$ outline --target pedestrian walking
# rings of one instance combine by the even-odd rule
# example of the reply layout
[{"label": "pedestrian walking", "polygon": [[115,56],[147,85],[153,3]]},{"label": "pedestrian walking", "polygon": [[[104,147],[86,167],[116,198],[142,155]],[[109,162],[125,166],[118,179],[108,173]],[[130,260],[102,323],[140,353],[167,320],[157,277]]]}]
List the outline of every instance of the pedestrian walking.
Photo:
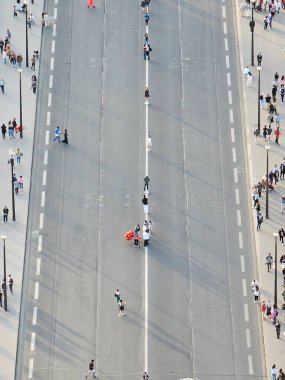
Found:
[{"label": "pedestrian walking", "polygon": [[144,192],[148,191],[146,192],[148,192],[149,188],[149,185],[150,179],[147,175],[144,179]]},{"label": "pedestrian walking", "polygon": [[284,290],[281,295],[282,295],[282,297],[285,304],[285,290]]},{"label": "pedestrian walking", "polygon": [[47,12],[43,13],[43,23],[45,28],[49,27],[50,21],[49,16]]},{"label": "pedestrian walking", "polygon": [[37,81],[36,76],[33,76],[32,78],[31,87],[33,91],[34,94],[36,94],[37,86]]},{"label": "pedestrian walking", "polygon": [[145,104],[148,105],[149,104],[150,92],[148,87],[146,87],[145,90]]},{"label": "pedestrian walking", "polygon": [[265,319],[266,307],[265,301],[263,301],[261,306],[261,310],[263,321]]},{"label": "pedestrian walking", "polygon": [[271,254],[272,253],[268,253],[268,255],[266,257],[265,261],[265,265],[267,265],[267,269],[269,273],[272,266],[273,258]]},{"label": "pedestrian walking", "polygon": [[279,239],[282,245],[284,244],[283,242],[284,240],[285,232],[283,228],[281,227],[278,232],[279,236]]},{"label": "pedestrian walking", "polygon": [[262,56],[260,51],[259,54],[257,56],[257,60],[258,66],[261,66],[262,60]]},{"label": "pedestrian walking", "polygon": [[151,151],[152,143],[151,135],[149,134],[146,138],[146,143],[147,151],[149,152]]},{"label": "pedestrian walking", "polygon": [[266,124],[263,128],[263,137],[266,142],[267,134],[267,126]]},{"label": "pedestrian walking", "polygon": [[14,281],[10,273],[8,276],[8,281],[10,292],[13,296],[13,287]]},{"label": "pedestrian walking", "polygon": [[18,195],[19,191],[19,183],[17,177],[14,181],[13,179],[14,183],[13,181],[14,187],[15,195]]},{"label": "pedestrian walking", "polygon": [[21,163],[21,159],[23,155],[19,148],[18,147],[15,153],[16,161],[16,162],[19,166]]},{"label": "pedestrian walking", "polygon": [[3,294],[0,288],[0,307],[4,307],[3,306],[2,302]]},{"label": "pedestrian walking", "polygon": [[0,49],[1,55],[3,52],[4,46],[4,42],[3,39],[0,39]]},{"label": "pedestrian walking", "polygon": [[17,17],[17,12],[15,4],[13,7],[13,16],[14,18]]},{"label": "pedestrian walking", "polygon": [[7,29],[6,36],[8,40],[9,45],[11,46],[12,45],[11,41],[12,35],[11,37],[11,33],[9,29]]},{"label": "pedestrian walking", "polygon": [[63,134],[64,136],[63,141],[62,139],[62,143],[67,144],[68,144],[68,138],[67,129],[65,129]]},{"label": "pedestrian walking", "polygon": [[274,133],[275,133],[275,144],[279,145],[280,130],[278,126],[277,127]]},{"label": "pedestrian walking", "polygon": [[272,128],[270,124],[267,129],[267,142],[270,142],[272,134]]},{"label": "pedestrian walking", "polygon": [[3,123],[1,127],[2,137],[4,141],[5,137],[7,130],[6,125]]},{"label": "pedestrian walking", "polygon": [[144,243],[144,247],[148,247],[150,235],[149,233],[149,229],[148,229],[144,231],[143,234]]},{"label": "pedestrian walking", "polygon": [[276,375],[277,377],[277,374],[276,365],[274,364],[271,369],[271,380],[277,380]]},{"label": "pedestrian walking", "polygon": [[282,369],[279,369],[279,371],[278,380],[285,380],[285,375]]},{"label": "pedestrian walking", "polygon": [[23,58],[21,54],[17,54],[16,58],[16,62],[17,62],[19,68],[23,67],[22,66]]},{"label": "pedestrian walking", "polygon": [[95,7],[95,5],[94,0],[88,0],[87,6],[90,7],[96,8]]},{"label": "pedestrian walking", "polygon": [[20,175],[18,180],[19,188],[23,193],[23,188],[24,180],[22,175]]},{"label": "pedestrian walking", "polygon": [[271,315],[271,311],[272,305],[270,300],[269,299],[266,303],[266,315],[269,319]]},{"label": "pedestrian walking", "polygon": [[273,325],[275,325],[277,320],[278,312],[278,310],[276,306],[274,304],[271,309],[271,317]]},{"label": "pedestrian walking", "polygon": [[285,195],[283,195],[280,197],[280,202],[281,212],[283,215],[283,213],[285,209]]},{"label": "pedestrian walking", "polygon": [[140,226],[138,223],[136,227],[135,225],[134,232],[134,247],[139,247],[140,233]]},{"label": "pedestrian walking", "polygon": [[5,82],[3,78],[1,78],[0,81],[0,86],[2,93],[3,94],[4,94],[5,86]]},{"label": "pedestrian walking", "polygon": [[3,219],[4,223],[7,222],[8,222],[8,218],[9,210],[6,205],[3,209]]},{"label": "pedestrian walking", "polygon": [[60,143],[61,142],[60,137],[60,130],[59,126],[57,126],[54,132],[54,136],[55,136],[53,140],[54,143],[56,140]]},{"label": "pedestrian walking", "polygon": [[281,104],[285,103],[284,102],[285,89],[284,85],[281,85],[280,92],[281,100]]},{"label": "pedestrian walking", "polygon": [[280,339],[281,326],[279,321],[277,321],[275,325],[275,326],[276,331],[277,339]]},{"label": "pedestrian walking", "polygon": [[31,70],[35,71],[35,67],[36,59],[34,54],[31,59]]},{"label": "pedestrian walking", "polygon": [[93,378],[96,378],[95,371],[94,363],[94,359],[92,359],[89,364],[88,367],[88,372],[85,377],[86,380],[89,376],[91,373],[93,376]]},{"label": "pedestrian walking", "polygon": [[147,214],[148,212],[148,199],[144,194],[142,201],[143,206],[144,210],[144,213]]},{"label": "pedestrian walking", "polygon": [[147,25],[148,25],[150,18],[149,12],[147,10],[144,16],[146,26]]},{"label": "pedestrian walking", "polygon": [[284,301],[281,307],[281,309],[283,317],[283,321],[285,321],[285,303]]},{"label": "pedestrian walking", "polygon": [[116,289],[114,293],[114,297],[116,298],[116,304],[119,304],[120,298],[121,300],[120,293],[119,289]]},{"label": "pedestrian walking", "polygon": [[124,316],[125,316],[125,306],[126,302],[125,302],[121,299],[119,302],[119,317]]},{"label": "pedestrian walking", "polygon": [[29,31],[30,32],[31,32],[32,22],[31,18],[29,16],[27,20],[27,24]]},{"label": "pedestrian walking", "polygon": [[252,85],[252,74],[253,73],[249,72],[247,77],[247,81],[246,85],[249,89]]},{"label": "pedestrian walking", "polygon": [[143,379],[144,380],[149,380],[150,378],[150,377],[147,372],[144,372],[142,377]]},{"label": "pedestrian walking", "polygon": [[260,286],[256,285],[253,292],[254,296],[254,302],[258,302],[259,301],[260,291],[259,287]]},{"label": "pedestrian walking", "polygon": [[280,124],[281,118],[279,113],[276,113],[275,118],[275,123],[277,127],[280,127]]}]

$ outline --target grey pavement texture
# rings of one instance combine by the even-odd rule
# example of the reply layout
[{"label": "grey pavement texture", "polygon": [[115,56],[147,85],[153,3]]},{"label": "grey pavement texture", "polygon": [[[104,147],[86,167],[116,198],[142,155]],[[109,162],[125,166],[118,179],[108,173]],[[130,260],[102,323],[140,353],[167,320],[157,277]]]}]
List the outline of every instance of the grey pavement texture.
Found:
[{"label": "grey pavement texture", "polygon": [[[30,79],[32,74],[38,74],[38,62],[36,66],[36,71],[32,72],[30,68],[26,68],[24,60],[22,67],[22,85],[24,138],[20,139],[19,134],[15,134],[15,139],[11,141],[7,132],[5,140],[0,142],[1,181],[0,192],[0,208],[1,212],[0,233],[7,235],[6,245],[7,275],[11,274],[14,280],[14,294],[11,296],[8,289],[8,313],[4,312],[4,308],[0,308],[0,335],[1,339],[0,352],[0,380],[10,380],[14,378],[20,304],[23,266],[24,259],[30,180],[36,99],[30,87],[31,83]],[[7,124],[14,116],[19,124],[20,120],[19,109],[19,75],[17,71],[18,67],[14,68],[10,64],[4,65],[1,56],[0,65],[0,77],[5,79],[5,94],[0,96],[0,122]],[[1,3],[0,20],[0,37],[5,38],[7,28],[12,32],[12,49],[17,53],[21,53],[25,58],[25,14],[19,14],[17,18],[13,18],[13,9],[14,1],[9,0]],[[12,222],[11,185],[11,169],[8,163],[8,152],[10,148],[16,149],[20,148],[23,154],[23,158],[20,166],[15,165],[14,171],[17,176],[22,175],[24,179],[24,191],[19,193],[15,200],[16,212],[16,221]],[[40,50],[41,30],[41,15],[43,4],[43,0],[36,0],[34,5],[30,5],[29,11],[35,16],[35,24],[29,34],[29,47],[30,59],[33,50]],[[6,204],[9,209],[9,223],[3,223],[2,210]],[[3,278],[3,249],[1,240],[0,269],[1,283]]]},{"label": "grey pavement texture", "polygon": [[[251,169],[251,186],[255,183],[256,179],[260,180],[266,172],[266,152],[264,139],[260,137],[258,146],[255,144],[253,132],[257,125],[257,107],[258,77],[256,67],[252,69],[250,65],[250,54],[251,50],[249,29],[248,25],[249,19],[241,16],[238,20],[241,26],[240,30],[242,58],[244,65],[251,68],[254,76],[252,88],[246,88],[244,83],[243,90],[245,94],[245,99],[247,118],[247,146],[249,150]],[[275,16],[272,29],[264,32],[263,25],[263,19],[266,14],[254,12],[255,22],[255,60],[258,52],[262,52],[261,92],[266,94],[271,92],[275,72],[279,72],[280,78],[284,73],[284,35],[285,13],[282,9],[280,16]],[[261,301],[270,299],[273,303],[274,295],[274,268],[269,274],[265,265],[265,258],[269,251],[274,258],[274,240],[273,233],[278,231],[280,227],[284,227],[284,214],[281,214],[280,203],[280,196],[285,193],[284,181],[281,180],[274,192],[269,193],[269,219],[265,220],[265,193],[263,193],[261,201],[261,210],[264,215],[264,221],[261,233],[255,233],[257,248],[256,254],[258,263],[259,281],[261,285]],[[284,253],[284,249],[278,239],[278,297],[279,318],[281,325],[281,339],[277,340],[274,326],[270,320],[266,319],[263,323],[263,333],[266,358],[267,375],[270,379],[270,369],[273,364],[284,370],[284,362],[285,326],[281,310],[283,300],[281,294],[284,290],[283,283],[282,269],[279,263],[279,258]],[[276,146],[272,137],[269,155],[269,165],[270,171],[277,162],[278,167],[285,156],[285,132],[284,125],[285,111],[278,92],[277,99],[277,110],[281,116],[281,130],[280,145]],[[266,123],[267,112],[261,109],[261,129]],[[255,219],[255,210],[253,210],[253,218]],[[256,305],[258,310],[260,305]]]},{"label": "grey pavement texture", "polygon": [[[32,378],[28,366],[33,362],[33,377],[39,379],[83,379],[89,359],[95,358],[98,377],[119,378],[140,378],[144,369],[144,249],[135,250],[123,237],[125,232],[144,220],[141,203],[144,172],[144,108],[145,66],[142,53],[144,27],[143,14],[138,3],[129,0],[124,2],[98,1],[95,9],[87,9],[86,5],[75,1],[58,1],[56,37],[49,29],[43,39],[33,164],[31,197],[28,228],[23,303],[16,379]],[[167,2],[158,0],[151,3],[150,42],[153,49],[149,66],[151,101],[149,115],[150,131],[153,141],[149,171],[151,180],[150,219],[154,221],[155,230],[149,249],[149,343],[148,347],[149,369],[152,379],[174,379],[197,377],[201,380],[214,379],[249,379],[251,370],[256,378],[262,378],[261,353],[256,306],[242,292],[242,277],[249,282],[253,276],[253,263],[245,169],[242,128],[235,128],[235,144],[237,164],[233,165],[227,101],[225,56],[220,53],[224,47],[221,10],[221,2],[194,3],[187,1]],[[232,4],[227,2],[229,49],[232,60],[232,96],[239,100],[239,80]],[[69,130],[70,146],[50,142],[55,125]],[[119,319],[112,292],[118,286],[126,302],[127,316]],[[234,165],[237,169],[241,199],[239,209],[244,218],[242,226],[237,225],[237,211],[233,195],[235,191]],[[241,125],[239,101],[232,105],[236,126]],[[54,57],[53,87],[49,90],[50,57]],[[246,329],[251,331],[251,348],[246,345]],[[35,306],[38,310],[36,326],[31,323]],[[35,275],[39,257],[42,263],[40,276]],[[47,7],[48,14],[53,14],[54,2],[48,2]],[[35,350],[31,351],[31,334],[35,332]],[[35,282],[39,282],[39,299],[35,299]],[[51,111],[51,125],[46,127],[46,114]],[[248,307],[249,321],[245,321],[244,302]],[[241,254],[247,271],[241,274]],[[40,207],[43,190],[46,194],[44,207]],[[42,237],[42,250],[38,249],[38,234]],[[48,107],[48,94],[52,92],[52,105]],[[239,246],[239,233],[243,233],[243,246]],[[39,227],[40,213],[44,213],[43,225]],[[44,170],[47,174],[46,185],[42,181]],[[47,129],[51,137],[46,144]],[[53,40],[56,52],[51,52]],[[252,360],[252,370],[249,365],[249,356]]]}]

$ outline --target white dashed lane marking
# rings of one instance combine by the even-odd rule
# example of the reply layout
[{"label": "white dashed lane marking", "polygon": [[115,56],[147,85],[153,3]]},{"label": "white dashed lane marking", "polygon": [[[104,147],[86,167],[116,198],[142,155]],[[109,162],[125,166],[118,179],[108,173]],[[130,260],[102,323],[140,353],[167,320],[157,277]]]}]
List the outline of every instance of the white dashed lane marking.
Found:
[{"label": "white dashed lane marking", "polygon": [[243,249],[243,237],[242,232],[239,232],[239,245],[240,249]]},{"label": "white dashed lane marking", "polygon": [[225,56],[226,62],[226,68],[229,69],[230,67],[229,56],[227,55]]},{"label": "white dashed lane marking", "polygon": [[249,373],[251,375],[253,375],[253,368],[252,355],[248,355],[248,359]]},{"label": "white dashed lane marking", "polygon": [[32,325],[36,325],[37,323],[37,314],[38,308],[36,306],[33,308],[33,312]]},{"label": "white dashed lane marking", "polygon": [[223,18],[226,18],[226,10],[224,4],[222,7],[222,14]]},{"label": "white dashed lane marking", "polygon": [[236,204],[240,204],[240,202],[239,189],[235,189]]},{"label": "white dashed lane marking", "polygon": [[237,220],[238,226],[241,226],[241,214],[240,210],[237,210]]},{"label": "white dashed lane marking", "polygon": [[40,216],[39,229],[43,229],[44,219],[44,213],[40,213]]},{"label": "white dashed lane marking", "polygon": [[234,179],[235,183],[238,183],[238,173],[237,168],[234,168]]},{"label": "white dashed lane marking", "polygon": [[36,335],[35,332],[32,332],[31,336],[31,340],[30,351],[34,351],[35,349],[35,339]]},{"label": "white dashed lane marking", "polygon": [[234,148],[232,148],[232,150],[233,162],[236,163],[236,149]]},{"label": "white dashed lane marking", "polygon": [[227,26],[226,22],[223,22],[223,27],[224,33],[226,36],[227,32]]},{"label": "white dashed lane marking", "polygon": [[232,103],[232,92],[230,91],[228,91],[228,99],[230,106]]},{"label": "white dashed lane marking", "polygon": [[45,169],[43,172],[42,186],[45,186],[46,184],[47,172]]},{"label": "white dashed lane marking", "polygon": [[48,96],[48,107],[51,107],[52,101],[52,93],[49,93]]},{"label": "white dashed lane marking", "polygon": [[245,266],[244,255],[242,255],[240,256],[241,264],[241,272],[244,273],[245,271]]},{"label": "white dashed lane marking", "polygon": [[38,252],[41,252],[42,250],[42,235],[39,235],[38,242]]},{"label": "white dashed lane marking", "polygon": [[54,69],[54,57],[51,57],[50,70],[53,71]]},{"label": "white dashed lane marking", "polygon": [[53,86],[53,75],[50,75],[49,80],[49,88],[51,89]]},{"label": "white dashed lane marking", "polygon": [[224,40],[225,47],[225,51],[228,51],[228,40],[226,37]]},{"label": "white dashed lane marking", "polygon": [[232,143],[235,143],[235,135],[234,128],[231,128],[231,137]]},{"label": "white dashed lane marking", "polygon": [[234,122],[233,111],[231,108],[229,111],[230,119],[230,123],[233,123]]},{"label": "white dashed lane marking", "polygon": [[35,282],[35,286],[34,297],[35,300],[38,300],[39,296],[39,282]]},{"label": "white dashed lane marking", "polygon": [[49,130],[46,130],[45,143],[45,145],[48,145],[49,143],[49,134],[50,134]]},{"label": "white dashed lane marking", "polygon": [[54,8],[54,20],[58,19],[57,18],[57,8]]},{"label": "white dashed lane marking", "polygon": [[247,297],[247,290],[246,279],[242,279],[242,283],[243,295],[245,297]]},{"label": "white dashed lane marking", "polygon": [[251,348],[251,338],[250,329],[246,329],[246,335],[247,347],[250,348]]},{"label": "white dashed lane marking", "polygon": [[33,378],[33,372],[34,360],[32,357],[29,361],[29,366],[28,377],[29,379]]},{"label": "white dashed lane marking", "polygon": [[40,275],[41,263],[41,259],[39,258],[37,258],[36,273],[37,277],[38,276]]},{"label": "white dashed lane marking", "polygon": [[249,317],[248,304],[244,304],[244,317],[246,322],[249,322]]},{"label": "white dashed lane marking", "polygon": [[56,36],[56,24],[53,24],[53,36]]},{"label": "white dashed lane marking", "polygon": [[51,49],[51,53],[54,54],[55,52],[55,40],[53,40],[52,43]]},{"label": "white dashed lane marking", "polygon": [[231,86],[231,78],[230,73],[227,73],[227,82],[228,86]]},{"label": "white dashed lane marking", "polygon": [[48,161],[48,150],[45,150],[44,153],[44,165],[47,165]]},{"label": "white dashed lane marking", "polygon": [[44,207],[45,205],[45,191],[42,191],[41,196],[41,207]]},{"label": "white dashed lane marking", "polygon": [[49,110],[47,113],[47,123],[46,121],[47,126],[50,126],[50,122],[51,114]]}]

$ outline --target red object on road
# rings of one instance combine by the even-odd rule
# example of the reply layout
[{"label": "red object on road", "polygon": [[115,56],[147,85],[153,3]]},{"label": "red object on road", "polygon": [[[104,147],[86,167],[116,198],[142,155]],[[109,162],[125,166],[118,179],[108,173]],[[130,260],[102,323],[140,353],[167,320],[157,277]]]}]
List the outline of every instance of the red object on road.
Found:
[{"label": "red object on road", "polygon": [[125,233],[125,239],[128,240],[128,241],[133,239],[134,237],[134,231],[127,231],[129,232]]},{"label": "red object on road", "polygon": [[95,4],[94,0],[88,0],[87,6],[90,7],[94,7],[95,9]]}]

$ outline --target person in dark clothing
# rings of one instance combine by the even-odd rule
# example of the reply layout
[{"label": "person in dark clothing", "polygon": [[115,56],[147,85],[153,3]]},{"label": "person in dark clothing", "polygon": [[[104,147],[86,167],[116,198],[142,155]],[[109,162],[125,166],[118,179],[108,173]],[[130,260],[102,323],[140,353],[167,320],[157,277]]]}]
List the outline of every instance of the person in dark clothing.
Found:
[{"label": "person in dark clothing", "polygon": [[2,302],[3,294],[1,290],[0,291],[0,307],[3,307]]},{"label": "person in dark clothing", "polygon": [[281,326],[278,320],[275,325],[276,332],[277,338],[278,339],[280,339]]},{"label": "person in dark clothing", "polygon": [[63,134],[64,136],[64,137],[62,141],[62,143],[68,144],[68,138],[67,129],[65,129]]},{"label": "person in dark clothing", "polygon": [[260,51],[259,54],[257,56],[257,60],[258,66],[261,66],[262,60],[262,56]]},{"label": "person in dark clothing", "polygon": [[283,228],[280,228],[278,232],[280,241],[283,245],[283,241],[285,234],[285,232]]},{"label": "person in dark clothing", "polygon": [[6,205],[3,210],[3,221],[6,222],[8,221],[8,216],[9,210]]},{"label": "person in dark clothing", "polygon": [[149,185],[150,179],[147,175],[144,179],[144,191],[149,189]]},{"label": "person in dark clothing", "polygon": [[1,127],[2,137],[4,140],[5,138],[5,134],[6,136],[7,130],[6,125],[3,123]]}]

